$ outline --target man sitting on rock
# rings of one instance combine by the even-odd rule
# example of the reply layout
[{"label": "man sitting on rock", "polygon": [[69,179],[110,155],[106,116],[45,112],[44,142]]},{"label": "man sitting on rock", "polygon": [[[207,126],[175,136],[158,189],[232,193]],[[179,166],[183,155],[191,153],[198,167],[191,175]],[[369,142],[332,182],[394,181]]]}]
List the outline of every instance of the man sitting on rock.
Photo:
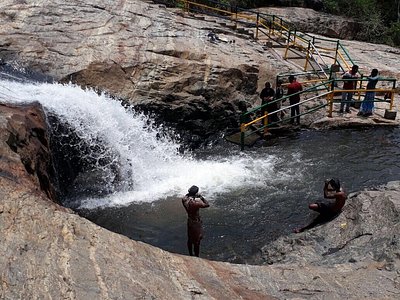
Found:
[{"label": "man sitting on rock", "polygon": [[309,205],[309,208],[320,213],[320,215],[312,222],[310,224],[298,229],[295,229],[294,232],[298,233],[303,231],[314,227],[317,225],[330,221],[340,213],[342,209],[345,204],[347,198],[346,194],[341,187],[339,179],[334,178],[325,180],[324,191],[324,198],[329,199],[336,199],[332,202],[324,202],[320,201]]}]

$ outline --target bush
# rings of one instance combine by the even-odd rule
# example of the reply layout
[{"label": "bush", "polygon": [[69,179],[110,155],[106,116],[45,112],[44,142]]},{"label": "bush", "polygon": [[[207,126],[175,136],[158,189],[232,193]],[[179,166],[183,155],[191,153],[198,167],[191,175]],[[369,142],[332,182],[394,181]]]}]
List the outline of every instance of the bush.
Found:
[{"label": "bush", "polygon": [[324,0],[324,10],[328,13],[342,15],[354,18],[363,24],[362,31],[358,33],[358,38],[371,42],[384,42],[394,46],[400,46],[399,36],[400,9],[400,0],[389,0],[385,1],[375,0],[355,0],[351,1],[345,0]]},{"label": "bush", "polygon": [[400,21],[396,21],[398,22],[392,23],[391,27],[388,30],[386,35],[387,39],[386,42],[391,45],[399,47],[400,45]]}]

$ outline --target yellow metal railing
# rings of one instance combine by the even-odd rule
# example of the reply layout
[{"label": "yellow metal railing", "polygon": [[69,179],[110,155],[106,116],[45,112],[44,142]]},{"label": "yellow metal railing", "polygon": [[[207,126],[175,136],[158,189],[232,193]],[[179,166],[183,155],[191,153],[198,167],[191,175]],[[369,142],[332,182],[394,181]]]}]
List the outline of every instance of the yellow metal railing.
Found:
[{"label": "yellow metal railing", "polygon": [[[346,81],[343,79],[332,79],[315,86],[296,93],[291,95],[287,95],[283,97],[257,107],[241,116],[241,119],[247,115],[248,116],[264,109],[270,104],[284,101],[292,96],[298,94],[314,93],[316,88],[328,85],[330,90],[303,100],[298,103],[291,105],[282,107],[272,112],[266,113],[248,122],[241,122],[240,131],[241,129],[241,140],[240,142],[242,151],[244,148],[244,142],[246,138],[256,133],[262,132],[265,134],[271,126],[288,121],[299,116],[309,114],[328,106],[327,116],[332,118],[333,108],[333,104],[335,103],[334,94],[340,94],[344,92],[351,92],[358,95],[360,100],[361,95],[367,92],[383,93],[386,95],[390,94],[390,100],[382,100],[376,97],[374,98],[374,102],[384,102],[389,103],[389,110],[393,110],[394,104],[394,98],[396,91],[396,79],[388,78],[380,78],[378,81],[392,83],[392,87],[388,88],[363,89],[361,83],[359,88],[342,90],[344,89],[335,89],[337,82]],[[326,99],[326,103],[319,104],[298,115],[282,119],[273,123],[268,123],[268,116],[277,115],[281,112],[289,109],[297,105],[301,105],[319,99]],[[255,125],[261,121],[264,125],[252,131],[248,131],[249,127]],[[349,81],[358,81],[363,82],[368,81],[367,77],[358,79],[346,80]],[[341,99],[337,102],[340,103]]]},{"label": "yellow metal railing", "polygon": [[[311,113],[324,107],[329,106],[328,116],[332,116],[332,112],[335,94],[349,91],[358,95],[358,101],[361,97],[361,94],[369,91],[390,93],[390,110],[393,110],[396,79],[385,79],[393,82],[393,87],[388,89],[382,89],[366,90],[362,88],[362,81],[366,81],[366,79],[358,79],[360,82],[360,88],[352,90],[335,90],[336,83],[341,80],[332,78],[332,69],[325,60],[324,57],[332,60],[332,66],[337,65],[340,71],[344,72],[350,69],[354,64],[348,52],[339,40],[318,37],[310,34],[299,32],[290,26],[292,25],[275,15],[263,14],[249,10],[245,12],[237,7],[232,10],[232,6],[209,0],[210,5],[199,3],[195,1],[182,0],[181,2],[184,10],[188,12],[193,11],[201,13],[214,12],[213,15],[226,18],[228,17],[235,22],[236,26],[238,22],[246,23],[242,20],[250,21],[252,26],[256,27],[255,38],[259,39],[260,32],[273,40],[272,36],[276,36],[280,38],[284,38],[286,44],[283,58],[288,60],[288,53],[294,49],[299,50],[305,54],[305,63],[303,68],[306,73],[309,65],[313,68],[312,74],[318,76],[323,75],[324,78],[314,79],[309,79],[302,82],[303,84],[321,83],[298,93],[303,94],[309,92],[324,91],[322,94],[314,96],[301,102],[297,105],[306,103],[316,99],[326,97],[326,103],[316,106],[299,115]],[[247,123],[241,121],[241,141],[242,149],[244,146],[244,140],[249,127],[261,121],[263,125],[255,131],[263,130],[264,134],[273,123],[268,123],[268,116],[293,107],[294,105],[290,105],[279,109],[274,112],[266,113]],[[253,113],[266,107],[264,105],[244,114]],[[275,101],[281,101],[290,96],[287,96]],[[326,71],[330,67],[329,79]],[[315,62],[317,69],[313,66],[312,62]],[[322,65],[317,61],[319,60],[323,63]],[[325,43],[325,46],[318,45]]]},{"label": "yellow metal railing", "polygon": [[[343,72],[351,68],[352,61],[348,53],[338,40],[318,37],[305,33],[300,32],[292,28],[291,24],[285,21],[281,18],[275,15],[265,14],[250,10],[244,10],[237,7],[210,0],[207,4],[186,0],[181,0],[183,9],[188,12],[191,11],[202,13],[213,12],[215,16],[228,17],[237,24],[244,20],[249,21],[256,29],[255,38],[259,40],[260,32],[271,38],[272,35],[286,39],[286,47],[283,57],[288,60],[288,54],[291,49],[297,49],[304,53],[306,61],[304,68],[305,72],[310,65],[310,61],[314,61],[315,50],[317,50],[319,57],[326,56],[332,59],[332,64],[338,64]],[[325,64],[321,66],[316,59],[315,63],[320,66],[316,69],[323,69],[329,67],[328,64],[321,60]],[[333,47],[316,45],[323,42],[331,45]],[[314,47],[309,47],[311,43]]]}]

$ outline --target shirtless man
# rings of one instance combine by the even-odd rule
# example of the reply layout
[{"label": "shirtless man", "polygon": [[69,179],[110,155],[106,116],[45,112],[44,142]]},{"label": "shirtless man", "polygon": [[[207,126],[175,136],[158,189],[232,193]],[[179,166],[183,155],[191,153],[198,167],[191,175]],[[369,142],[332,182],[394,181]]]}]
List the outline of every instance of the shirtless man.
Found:
[{"label": "shirtless man", "polygon": [[320,213],[320,215],[312,222],[308,225],[298,229],[295,229],[294,232],[298,233],[303,231],[314,227],[319,224],[332,220],[335,216],[339,214],[345,204],[347,198],[346,194],[341,187],[339,179],[334,178],[332,179],[326,179],[324,187],[324,198],[329,199],[336,199],[332,202],[324,202],[320,201],[309,205],[309,208]]},{"label": "shirtless man", "polygon": [[199,211],[200,208],[205,208],[209,207],[209,203],[202,196],[198,194],[199,188],[196,186],[192,186],[188,191],[188,193],[182,199],[182,203],[188,215],[187,226],[187,230],[188,236],[187,245],[189,252],[190,256],[193,256],[193,244],[195,256],[199,257],[200,246],[200,242],[203,237],[203,233],[202,222],[200,218]]}]

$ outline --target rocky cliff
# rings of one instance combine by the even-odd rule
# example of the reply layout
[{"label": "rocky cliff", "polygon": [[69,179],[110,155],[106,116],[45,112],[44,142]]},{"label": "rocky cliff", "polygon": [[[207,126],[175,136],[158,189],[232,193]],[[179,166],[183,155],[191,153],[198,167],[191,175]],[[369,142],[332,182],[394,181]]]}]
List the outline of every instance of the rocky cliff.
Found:
[{"label": "rocky cliff", "polygon": [[[164,122],[171,122],[180,130],[189,130],[195,135],[206,137],[228,127],[238,128],[239,102],[251,104],[257,99],[258,77],[274,79],[277,70],[289,70],[289,66],[273,57],[272,53],[265,52],[262,46],[217,24],[183,15],[180,9],[168,9],[161,5],[139,1],[91,1],[83,3],[78,1],[74,4],[58,1],[41,0],[33,3],[7,0],[1,3],[0,34],[2,38],[0,45],[0,53],[3,63],[18,61],[19,65],[51,76],[56,80],[76,82],[83,86],[89,86],[105,91],[133,104],[139,109],[152,113]],[[206,35],[214,29],[225,42],[210,43]]]},{"label": "rocky cliff", "polygon": [[[167,8],[163,5],[140,1],[105,1],[73,2],[41,0],[36,2],[10,0],[0,2],[0,61],[4,64],[10,64],[19,69],[23,67],[42,73],[58,81],[71,81],[105,91],[133,105],[138,109],[154,114],[155,119],[170,124],[179,131],[185,133],[187,142],[199,143],[203,140],[222,130],[238,128],[238,119],[242,108],[260,104],[258,94],[267,80],[274,82],[277,74],[300,70],[292,62],[281,60],[281,54],[272,48],[267,48],[249,36],[232,30],[225,21],[214,18],[198,18],[179,9]],[[373,68],[378,67],[382,76],[399,77],[399,50],[391,47],[349,41],[344,43],[365,75]],[[353,29],[346,30],[341,20],[320,14],[310,9],[296,8],[269,8],[261,11],[282,16],[306,30],[326,34],[330,31],[343,30],[337,36],[348,36]],[[207,36],[212,29],[222,39],[217,43],[211,43]]]}]

